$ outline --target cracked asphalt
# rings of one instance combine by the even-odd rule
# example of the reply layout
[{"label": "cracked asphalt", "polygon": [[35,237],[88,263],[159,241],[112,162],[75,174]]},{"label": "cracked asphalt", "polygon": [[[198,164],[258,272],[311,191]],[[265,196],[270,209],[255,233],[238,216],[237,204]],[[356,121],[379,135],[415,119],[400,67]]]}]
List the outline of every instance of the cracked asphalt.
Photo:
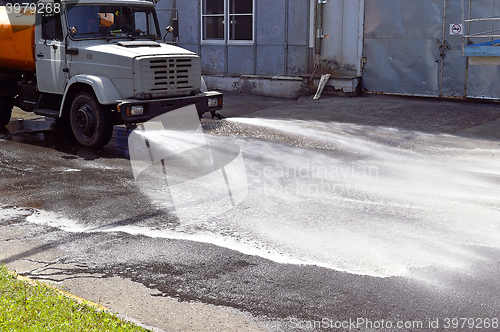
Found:
[{"label": "cracked asphalt", "polygon": [[[410,98],[370,96],[356,98],[322,97],[318,102],[305,97],[295,101],[227,93],[223,115],[236,120],[202,120],[205,134],[233,141],[247,149],[246,160],[261,161],[257,153],[270,145],[281,153],[276,159],[325,155],[355,166],[375,162],[384,177],[384,163],[378,162],[371,144],[396,152],[397,158],[416,153],[429,157],[427,172],[437,167],[433,162],[442,157],[447,162],[465,161],[458,170],[444,167],[444,172],[470,176],[474,181],[456,192],[478,192],[470,206],[457,194],[452,197],[453,206],[442,213],[460,221],[460,228],[446,229],[446,218],[426,232],[456,239],[442,247],[447,256],[436,261],[429,258],[440,246],[433,242],[410,242],[400,228],[407,227],[421,239],[420,228],[428,214],[420,214],[403,203],[393,204],[391,194],[378,201],[369,195],[370,186],[394,192],[389,181],[395,177],[363,183],[368,187],[361,199],[357,194],[341,193],[342,200],[361,200],[360,206],[345,205],[345,220],[338,217],[338,230],[333,226],[305,201],[283,202],[274,197],[266,204],[250,194],[241,208],[229,213],[226,219],[244,224],[238,236],[259,227],[258,235],[264,238],[270,230],[264,226],[275,222],[276,232],[284,228],[280,220],[304,210],[303,237],[317,227],[315,247],[329,251],[330,243],[344,243],[341,236],[358,239],[339,226],[360,223],[359,229],[372,227],[369,220],[381,220],[382,227],[361,242],[374,244],[363,251],[357,247],[323,255],[325,264],[301,264],[273,259],[262,252],[251,252],[205,240],[196,225],[184,230],[187,237],[155,236],[155,232],[172,232],[181,226],[171,211],[158,205],[135,183],[130,164],[126,129],[116,127],[111,143],[103,149],[93,150],[78,146],[60,123],[17,110],[7,128],[0,131],[0,260],[20,274],[49,283],[161,331],[424,331],[477,331],[479,322],[500,320],[500,247],[486,235],[496,236],[500,231],[498,187],[500,183],[499,173],[490,170],[499,162],[500,138],[500,105]],[[331,124],[337,139],[325,141],[323,135],[305,135],[306,129],[316,132],[322,124]],[[451,318],[474,318],[474,324],[453,328]],[[385,245],[376,247],[382,232],[397,234]],[[405,273],[398,274],[391,264],[403,265],[414,260]],[[354,150],[350,144],[361,137],[363,149]],[[302,245],[284,238],[282,248]],[[412,167],[417,161],[404,159],[403,169]],[[424,207],[432,214],[438,209],[426,201]],[[476,210],[489,214],[477,215],[477,226],[471,219]],[[247,215],[258,215],[263,224],[253,222]],[[390,259],[378,262],[383,248]],[[218,236],[234,236],[225,227]],[[419,182],[407,182],[403,171],[399,180],[417,186]],[[277,212],[266,220],[265,209]],[[399,329],[397,322],[414,322]],[[260,151],[248,151],[249,147],[260,147]],[[370,260],[375,266],[371,271],[367,265]],[[357,259],[368,254],[366,261]]]}]

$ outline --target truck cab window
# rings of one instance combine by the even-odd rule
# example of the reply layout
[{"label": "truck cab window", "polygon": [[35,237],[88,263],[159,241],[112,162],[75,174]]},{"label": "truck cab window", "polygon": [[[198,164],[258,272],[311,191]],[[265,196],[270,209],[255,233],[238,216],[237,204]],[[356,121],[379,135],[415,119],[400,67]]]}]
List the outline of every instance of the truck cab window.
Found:
[{"label": "truck cab window", "polygon": [[42,38],[46,40],[58,40],[63,41],[63,35],[60,14],[46,14],[42,16]]},{"label": "truck cab window", "polygon": [[119,6],[113,5],[105,6],[77,5],[68,7],[67,14],[68,27],[76,27],[78,31],[72,38],[74,39],[117,38],[152,38],[157,39],[161,38],[157,23],[157,18],[153,9],[141,6]]},{"label": "truck cab window", "polygon": [[145,12],[136,12],[135,15],[136,29],[146,32],[148,31],[147,17]]},{"label": "truck cab window", "polygon": [[74,6],[68,8],[67,13],[68,27],[76,27],[78,32],[75,37],[80,38],[89,38],[93,36],[99,36],[100,34],[98,18],[92,6]]}]

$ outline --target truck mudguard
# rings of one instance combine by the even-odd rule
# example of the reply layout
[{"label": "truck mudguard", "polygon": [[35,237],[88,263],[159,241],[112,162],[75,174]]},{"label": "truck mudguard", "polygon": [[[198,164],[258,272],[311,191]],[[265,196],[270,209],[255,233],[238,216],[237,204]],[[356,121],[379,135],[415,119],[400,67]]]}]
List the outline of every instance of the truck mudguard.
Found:
[{"label": "truck mudguard", "polygon": [[100,104],[105,105],[117,104],[123,99],[115,86],[109,78],[92,75],[74,75],[69,81],[64,92],[64,96],[61,105],[60,112],[60,116],[62,116],[63,108],[66,99],[67,93],[73,84],[78,83],[82,83],[91,86]]}]

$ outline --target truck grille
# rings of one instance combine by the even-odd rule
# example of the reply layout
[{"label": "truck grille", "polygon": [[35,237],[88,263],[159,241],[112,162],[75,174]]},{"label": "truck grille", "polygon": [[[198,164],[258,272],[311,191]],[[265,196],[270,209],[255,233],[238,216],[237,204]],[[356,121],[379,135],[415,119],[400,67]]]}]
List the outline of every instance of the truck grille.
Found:
[{"label": "truck grille", "polygon": [[195,90],[199,90],[201,86],[201,72],[200,61],[197,56],[178,56],[174,57],[141,57],[138,61],[140,70],[135,72],[135,76],[139,79],[134,80],[134,93],[139,99],[141,95],[148,94],[152,97],[179,96],[189,95]]}]

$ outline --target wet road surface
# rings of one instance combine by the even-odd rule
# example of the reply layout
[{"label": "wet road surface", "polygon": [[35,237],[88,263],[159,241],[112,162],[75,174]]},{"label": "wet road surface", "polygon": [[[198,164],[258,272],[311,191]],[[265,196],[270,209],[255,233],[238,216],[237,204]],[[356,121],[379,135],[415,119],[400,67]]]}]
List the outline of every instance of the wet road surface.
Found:
[{"label": "wet road surface", "polygon": [[[166,198],[162,181],[139,183],[133,176],[126,128],[116,127],[110,144],[96,151],[78,146],[60,123],[17,111],[8,127],[0,132],[0,161],[2,193],[0,197],[1,259],[32,278],[54,281],[78,292],[77,279],[90,279],[87,287],[117,278],[140,284],[152,298],[170,298],[231,308],[250,315],[242,321],[265,330],[407,331],[476,330],[481,326],[494,330],[499,318],[500,273],[500,107],[493,105],[386,97],[301,99],[294,101],[226,94],[225,120],[202,120],[203,136],[213,145],[237,146],[242,155],[243,169],[229,174],[229,183],[245,184],[244,199],[215,216],[208,196],[192,197],[203,209],[191,207],[187,215],[179,215],[180,206]],[[168,313],[142,313],[137,306],[126,313],[156,327],[168,328]],[[102,304],[121,310],[119,300]],[[195,193],[182,187],[181,195]],[[218,330],[243,330],[233,326]]]}]

